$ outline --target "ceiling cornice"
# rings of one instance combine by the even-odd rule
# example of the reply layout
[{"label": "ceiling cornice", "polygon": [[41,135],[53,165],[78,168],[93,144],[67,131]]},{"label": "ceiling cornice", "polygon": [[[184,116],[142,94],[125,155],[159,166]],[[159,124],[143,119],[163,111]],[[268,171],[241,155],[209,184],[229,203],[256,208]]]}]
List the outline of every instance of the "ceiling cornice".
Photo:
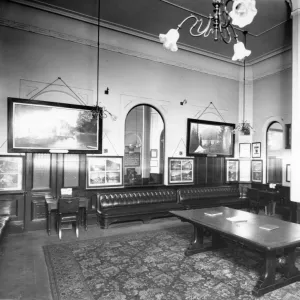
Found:
[{"label": "ceiling cornice", "polygon": [[[152,55],[147,54],[139,51],[127,49],[122,47],[100,42],[99,47],[101,49],[123,54],[144,59],[173,66],[199,72],[210,75],[229,79],[238,81],[234,74],[229,74],[225,72],[216,71],[202,67],[198,67],[190,64],[173,60],[167,60],[163,58]],[[38,27],[33,25],[17,22],[13,20],[9,20],[0,18],[0,26],[3,26],[33,33],[63,40],[97,48],[98,46],[96,41],[91,40],[64,33]]]},{"label": "ceiling cornice", "polygon": [[[98,22],[97,18],[96,18],[73,11],[58,7],[50,4],[46,4],[41,2],[37,0],[10,0],[8,1],[28,6],[38,9],[46,11],[91,24],[97,26]],[[141,31],[134,29],[110,22],[101,20],[100,22],[100,26],[109,29],[113,30],[151,41],[156,43],[160,43],[157,36]],[[227,62],[236,65],[241,65],[241,62],[232,61],[231,57],[222,56],[222,55],[207,51],[198,49],[182,43],[178,43],[179,48],[192,53],[200,55]],[[279,54],[285,52],[287,47],[282,47],[254,59],[248,58],[247,61],[247,65],[252,65],[260,62],[271,57]],[[285,22],[281,22],[281,23],[272,27],[274,28],[280,25]],[[269,31],[268,30],[259,35],[261,35]]]}]

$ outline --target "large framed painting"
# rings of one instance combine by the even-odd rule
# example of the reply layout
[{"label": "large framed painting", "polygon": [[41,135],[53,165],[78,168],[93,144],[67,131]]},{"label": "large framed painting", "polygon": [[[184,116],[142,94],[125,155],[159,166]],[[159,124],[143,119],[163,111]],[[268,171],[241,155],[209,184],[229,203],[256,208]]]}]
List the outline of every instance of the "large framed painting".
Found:
[{"label": "large framed painting", "polygon": [[123,156],[87,156],[86,161],[87,170],[86,175],[87,173],[86,180],[87,178],[86,189],[95,189],[103,187],[114,186],[119,186],[123,185]]},{"label": "large framed painting", "polygon": [[23,177],[24,179],[24,157],[22,156],[6,155],[0,155],[0,193],[2,192],[15,191],[19,191],[23,190],[24,182]]},{"label": "large framed painting", "polygon": [[179,157],[181,158],[171,157],[173,158],[168,158],[168,183],[171,184],[190,184],[194,182],[194,158],[187,158]]},{"label": "large framed painting", "polygon": [[239,180],[239,160],[237,159],[230,159],[226,160],[226,182],[229,183],[237,183]]},{"label": "large framed painting", "polygon": [[233,131],[235,128],[235,124],[218,122],[204,121],[196,119],[188,119],[187,124],[187,156],[211,156],[230,157],[234,157],[234,136]]},{"label": "large framed painting", "polygon": [[258,183],[262,183],[263,181],[263,160],[252,160],[251,174],[252,172],[251,178],[252,182]]},{"label": "large framed painting", "polygon": [[102,147],[102,119],[92,114],[94,107],[60,103],[14,98],[8,98],[8,152],[45,152],[63,150],[67,150],[68,153],[101,153]]}]

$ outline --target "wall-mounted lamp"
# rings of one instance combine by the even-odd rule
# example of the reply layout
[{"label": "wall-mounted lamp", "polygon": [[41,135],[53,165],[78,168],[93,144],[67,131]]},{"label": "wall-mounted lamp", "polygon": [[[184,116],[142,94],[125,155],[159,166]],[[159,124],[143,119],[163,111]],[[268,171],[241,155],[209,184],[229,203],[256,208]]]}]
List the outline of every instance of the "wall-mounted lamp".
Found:
[{"label": "wall-mounted lamp", "polygon": [[181,103],[180,101],[180,105],[182,105],[187,104],[187,100],[185,98]]},{"label": "wall-mounted lamp", "polygon": [[104,92],[104,94],[108,95],[109,93],[109,88],[107,86],[107,88]]}]

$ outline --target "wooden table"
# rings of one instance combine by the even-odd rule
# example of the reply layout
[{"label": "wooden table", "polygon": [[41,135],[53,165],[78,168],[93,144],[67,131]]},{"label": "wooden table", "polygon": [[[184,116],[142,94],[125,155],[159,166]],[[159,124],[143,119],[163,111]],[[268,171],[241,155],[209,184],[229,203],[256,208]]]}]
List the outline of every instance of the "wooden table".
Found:
[{"label": "wooden table", "polygon": [[[49,236],[51,233],[51,212],[57,212],[58,206],[58,200],[59,199],[50,197],[48,196],[49,195],[45,196],[47,215],[47,230]],[[84,197],[79,197],[79,208],[83,210],[83,212],[81,222],[84,223],[85,230],[87,230],[87,211],[89,200],[88,198]]]},{"label": "wooden table", "polygon": [[[208,208],[191,210],[175,211],[169,211],[174,215],[185,221],[191,222],[194,226],[194,234],[190,246],[186,249],[185,254],[187,256],[205,251],[219,248],[227,245],[226,240],[263,253],[264,257],[264,264],[262,273],[252,293],[254,296],[259,296],[279,288],[300,280],[300,273],[295,265],[296,247],[300,247],[300,224],[291,223],[267,216],[254,214],[226,207],[219,207],[215,208]],[[281,262],[286,262],[280,267],[284,274],[281,279],[275,280],[275,276],[277,259],[276,254],[283,253],[285,255],[279,258]],[[212,244],[208,247],[203,245],[203,233],[204,229],[209,229],[212,233]],[[225,218],[236,216],[247,219],[247,222],[231,222]],[[267,224],[277,225],[279,228],[269,231],[260,228],[258,227]],[[204,214],[213,210],[223,214],[210,216]]]}]

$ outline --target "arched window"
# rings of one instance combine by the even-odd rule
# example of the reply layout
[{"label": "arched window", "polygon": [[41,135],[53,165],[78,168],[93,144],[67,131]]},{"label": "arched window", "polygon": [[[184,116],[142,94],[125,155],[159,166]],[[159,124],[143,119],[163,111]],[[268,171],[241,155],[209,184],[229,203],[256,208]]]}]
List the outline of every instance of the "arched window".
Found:
[{"label": "arched window", "polygon": [[267,129],[267,152],[266,150],[267,158],[267,183],[282,183],[282,152],[284,148],[284,142],[283,129],[281,124],[277,122],[272,122]]},{"label": "arched window", "polygon": [[163,184],[164,164],[164,122],[162,117],[156,109],[149,105],[139,105],[130,110],[126,118],[125,125],[124,173],[124,186],[150,185]]}]

